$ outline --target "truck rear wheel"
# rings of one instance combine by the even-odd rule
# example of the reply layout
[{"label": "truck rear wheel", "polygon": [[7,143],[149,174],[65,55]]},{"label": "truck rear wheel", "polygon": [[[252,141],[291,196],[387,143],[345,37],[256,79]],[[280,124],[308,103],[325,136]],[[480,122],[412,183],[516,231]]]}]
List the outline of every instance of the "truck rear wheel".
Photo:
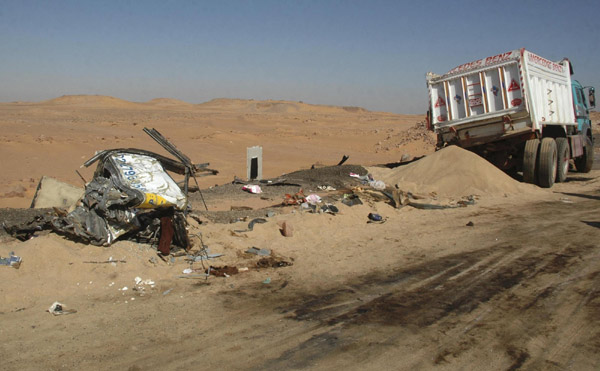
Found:
[{"label": "truck rear wheel", "polygon": [[544,188],[548,188],[552,187],[556,179],[557,167],[557,148],[556,141],[552,138],[543,138],[541,142],[540,149],[538,172],[538,181],[540,186]]},{"label": "truck rear wheel", "polygon": [[523,181],[527,183],[536,184],[537,160],[540,142],[536,137],[535,139],[531,139],[526,142],[525,147],[523,161]]},{"label": "truck rear wheel", "polygon": [[567,138],[560,137],[556,138],[557,156],[557,169],[556,182],[563,182],[566,180],[569,168],[569,164],[570,154],[568,140]]},{"label": "truck rear wheel", "polygon": [[591,171],[593,164],[593,159],[594,155],[593,150],[593,144],[590,138],[586,137],[585,139],[584,154],[580,157],[574,159],[575,165],[578,172],[587,173]]}]

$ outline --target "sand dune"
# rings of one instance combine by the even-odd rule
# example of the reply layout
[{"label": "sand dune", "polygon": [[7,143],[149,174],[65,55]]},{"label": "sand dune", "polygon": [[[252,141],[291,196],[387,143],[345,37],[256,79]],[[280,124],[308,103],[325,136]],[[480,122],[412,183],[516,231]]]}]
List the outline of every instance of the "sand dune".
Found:
[{"label": "sand dune", "polygon": [[197,105],[203,108],[212,108],[225,109],[241,111],[269,113],[289,113],[304,112],[327,113],[368,113],[369,111],[361,107],[321,105],[313,104],[308,104],[300,101],[272,100],[266,100],[262,101],[258,100],[229,99],[225,98],[219,98]]},{"label": "sand dune", "polygon": [[156,98],[144,103],[146,104],[158,106],[193,106],[192,104],[181,100],[170,98]]},{"label": "sand dune", "polygon": [[97,95],[62,95],[64,96],[40,102],[38,103],[45,105],[65,105],[88,106],[111,107],[134,107],[139,105],[136,103],[121,99],[109,96]]}]

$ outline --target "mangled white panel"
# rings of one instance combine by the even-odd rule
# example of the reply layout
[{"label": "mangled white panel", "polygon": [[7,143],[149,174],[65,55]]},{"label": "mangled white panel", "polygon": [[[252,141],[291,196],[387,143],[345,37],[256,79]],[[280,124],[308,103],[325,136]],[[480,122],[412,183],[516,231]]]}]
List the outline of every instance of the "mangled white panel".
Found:
[{"label": "mangled white panel", "polygon": [[144,196],[144,201],[135,207],[142,208],[153,208],[173,206],[180,210],[185,209],[187,202],[187,198],[175,182],[164,170],[162,166],[157,159],[143,155],[127,153],[118,153],[110,156],[110,160],[118,171],[118,175],[119,179],[123,185],[137,191],[141,192]]}]

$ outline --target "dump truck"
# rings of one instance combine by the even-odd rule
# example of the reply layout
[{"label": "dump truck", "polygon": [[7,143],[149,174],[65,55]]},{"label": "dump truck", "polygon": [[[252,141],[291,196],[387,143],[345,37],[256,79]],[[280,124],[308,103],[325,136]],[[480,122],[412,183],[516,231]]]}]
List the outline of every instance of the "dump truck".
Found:
[{"label": "dump truck", "polygon": [[437,147],[456,145],[475,152],[507,172],[517,174],[522,171],[522,181],[548,188],[555,183],[565,181],[572,165],[579,172],[589,172],[593,164],[593,140],[589,110],[595,107],[595,89],[572,80],[573,68],[567,57],[556,63],[524,49],[519,49],[463,64],[442,75],[429,72],[426,76],[429,95],[428,128],[437,134]]}]

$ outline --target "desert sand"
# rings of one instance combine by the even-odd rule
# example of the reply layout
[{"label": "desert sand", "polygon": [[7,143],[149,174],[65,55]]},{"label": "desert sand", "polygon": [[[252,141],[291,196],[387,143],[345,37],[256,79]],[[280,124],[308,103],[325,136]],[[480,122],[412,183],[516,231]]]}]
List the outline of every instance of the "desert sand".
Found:
[{"label": "desert sand", "polygon": [[172,99],[156,99],[143,103],[136,103],[105,96],[64,96],[59,98],[37,103],[1,103],[0,163],[0,207],[28,207],[40,177],[47,175],[75,185],[84,185],[74,170],[79,170],[88,181],[94,169],[80,169],[81,165],[97,151],[110,148],[134,147],[167,154],[163,149],[142,131],[143,127],[155,128],[169,139],[196,163],[210,162],[210,167],[220,171],[220,175],[202,179],[201,188],[232,181],[235,176],[246,178],[246,148],[257,145],[263,146],[263,177],[269,178],[316,164],[336,165],[344,154],[350,155],[349,163],[372,164],[400,161],[403,154],[418,156],[432,152],[432,135],[419,140],[411,140],[410,136],[426,135],[421,131],[408,134],[406,130],[424,121],[424,116],[407,116],[367,111],[358,107],[339,107],[312,105],[297,102],[218,99],[202,104],[191,104]]},{"label": "desert sand", "polygon": [[[600,264],[599,169],[586,174],[570,173],[569,180],[548,190],[520,183],[471,153],[454,147],[435,152],[433,136],[422,128],[423,117],[372,112],[356,107],[318,106],[297,102],[218,99],[198,105],[161,97],[141,104],[100,96],[68,96],[37,103],[0,103],[1,146],[0,207],[28,207],[40,177],[46,175],[84,187],[76,169],[89,181],[93,170],[79,167],[98,150],[122,147],[146,149],[167,155],[164,150],[142,132],[143,127],[155,127],[195,162],[209,162],[220,175],[200,178],[209,211],[205,212],[196,195],[191,199],[196,218],[189,218],[189,231],[194,242],[224,256],[207,262],[188,263],[183,255],[159,259],[153,246],[121,240],[107,248],[74,242],[46,231],[22,243],[4,234],[0,241],[0,256],[14,252],[24,260],[19,269],[0,266],[0,346],[3,369],[102,369],[157,370],[210,369],[493,369],[591,370],[600,368]],[[337,185],[335,191],[322,191],[310,185],[303,192],[318,193],[338,207],[338,214],[304,212],[299,206],[279,206],[285,195],[273,187],[262,196],[246,193],[230,181],[246,175],[246,147],[263,145],[263,177],[274,178],[300,170],[320,172],[349,154],[348,164],[359,165],[390,187],[423,194],[443,205],[470,195],[476,204],[439,210],[423,210],[408,206],[396,208],[363,192],[361,205],[348,206],[340,202],[345,192],[369,189],[366,185]],[[207,265],[236,267],[239,272],[228,277],[202,276]],[[271,249],[272,262],[285,262],[287,266],[259,263],[260,257],[244,252],[251,247]],[[234,206],[252,207],[237,213],[250,219],[221,220],[215,216]],[[56,300],[77,313],[55,316],[45,311]],[[400,162],[403,157],[426,157],[392,169],[376,165]],[[249,220],[258,215],[267,220],[244,233]],[[284,222],[293,227],[293,236],[284,238],[279,227]],[[384,223],[368,223],[369,212],[383,216]]]}]

